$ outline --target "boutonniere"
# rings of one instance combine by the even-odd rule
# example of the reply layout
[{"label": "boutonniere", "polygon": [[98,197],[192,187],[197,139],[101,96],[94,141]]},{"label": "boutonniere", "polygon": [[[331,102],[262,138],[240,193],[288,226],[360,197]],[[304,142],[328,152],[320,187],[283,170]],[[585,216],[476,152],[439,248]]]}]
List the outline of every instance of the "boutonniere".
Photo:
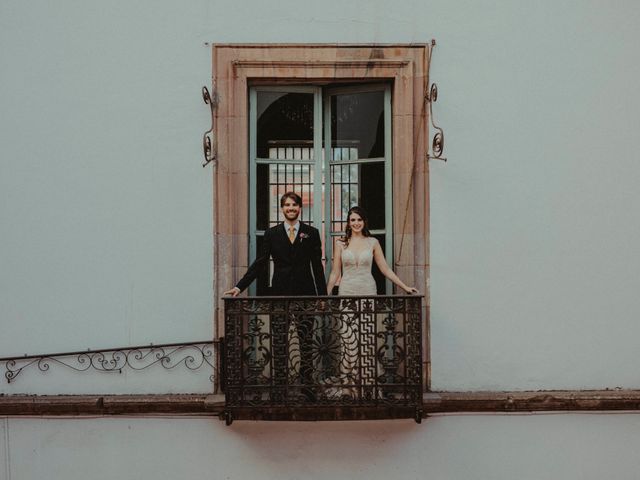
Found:
[{"label": "boutonniere", "polygon": [[305,233],[301,233],[299,234],[300,242],[301,242],[305,239],[309,237],[309,235]]}]

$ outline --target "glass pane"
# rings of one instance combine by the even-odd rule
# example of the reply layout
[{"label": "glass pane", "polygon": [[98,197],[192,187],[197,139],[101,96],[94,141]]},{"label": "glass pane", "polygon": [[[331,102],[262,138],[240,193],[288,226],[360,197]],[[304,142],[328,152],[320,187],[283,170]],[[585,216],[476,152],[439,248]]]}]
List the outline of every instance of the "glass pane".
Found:
[{"label": "glass pane", "polygon": [[256,228],[259,230],[266,230],[269,226],[270,213],[269,204],[269,193],[270,189],[269,180],[269,166],[264,164],[258,164],[256,168]]},{"label": "glass pane", "polygon": [[257,174],[256,195],[256,228],[261,231],[271,227],[283,220],[280,208],[280,198],[285,192],[292,191],[301,196],[303,200],[302,212],[300,218],[303,221],[313,225],[313,165],[273,163],[268,165],[264,164],[258,164],[256,170]]},{"label": "glass pane", "polygon": [[367,158],[379,158],[384,157],[384,91],[368,92],[335,95],[331,96],[331,128],[333,155],[333,160],[351,160]]},{"label": "glass pane", "polygon": [[331,232],[343,232],[347,216],[348,210],[353,206],[358,205],[360,197],[359,192],[360,192],[359,171],[360,165],[356,164],[350,165],[330,165],[332,179],[330,199],[331,201]]},{"label": "glass pane", "polygon": [[360,196],[359,201],[360,205],[367,213],[370,229],[385,229],[385,169],[383,162],[360,164],[360,174],[361,178],[360,187]]},{"label": "glass pane", "polygon": [[349,209],[357,204],[367,212],[370,229],[385,229],[385,168],[382,162],[370,163],[372,164],[331,165],[331,176],[332,180],[330,198],[332,203],[331,207],[332,221],[332,232],[341,232]]},{"label": "glass pane", "polygon": [[257,158],[284,159],[296,159],[300,160],[313,158],[313,101],[314,97],[312,93],[294,93],[257,91]]}]

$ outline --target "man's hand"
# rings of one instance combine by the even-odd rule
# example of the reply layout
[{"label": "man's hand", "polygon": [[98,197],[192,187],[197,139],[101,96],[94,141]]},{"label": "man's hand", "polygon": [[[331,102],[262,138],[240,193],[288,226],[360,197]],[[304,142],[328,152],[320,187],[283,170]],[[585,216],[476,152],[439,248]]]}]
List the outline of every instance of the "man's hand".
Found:
[{"label": "man's hand", "polygon": [[231,296],[235,297],[241,293],[241,290],[237,287],[233,287],[233,288],[223,293],[224,296]]}]

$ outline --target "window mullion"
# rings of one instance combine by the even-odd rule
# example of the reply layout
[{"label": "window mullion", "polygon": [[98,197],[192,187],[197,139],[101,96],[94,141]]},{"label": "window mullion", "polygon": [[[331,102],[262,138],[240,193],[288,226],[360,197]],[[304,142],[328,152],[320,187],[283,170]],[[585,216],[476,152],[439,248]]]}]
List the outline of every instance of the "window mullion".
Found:
[{"label": "window mullion", "polygon": [[324,115],[324,157],[323,155],[325,178],[325,183],[324,188],[325,200],[324,204],[325,208],[325,231],[324,229],[326,267],[325,268],[325,274],[330,271],[331,267],[333,252],[333,239],[331,233],[333,227],[332,206],[333,195],[332,192],[332,182],[331,157],[332,153],[331,142],[331,97],[327,94],[323,100],[324,107],[322,111]]},{"label": "window mullion", "polygon": [[313,218],[314,226],[322,233],[322,189],[323,191],[322,160],[322,91],[320,87],[314,88],[314,135],[314,164],[313,201]]},{"label": "window mullion", "polygon": [[[388,84],[384,91],[384,109],[385,161],[385,240],[386,261],[393,270],[394,269],[395,257],[393,246],[393,208],[392,204],[393,194],[392,169],[392,140],[391,89]],[[390,294],[393,286],[391,281],[387,278],[386,283],[386,292]]]},{"label": "window mullion", "polygon": [[[249,234],[249,265],[253,262],[257,255],[257,213],[256,208],[257,186],[257,166],[256,162],[257,154],[257,89],[251,88],[249,98],[249,129],[250,135],[249,144],[250,148],[249,161],[249,226],[248,230]],[[248,290],[249,295],[256,295],[257,287],[256,282],[252,282]]]}]

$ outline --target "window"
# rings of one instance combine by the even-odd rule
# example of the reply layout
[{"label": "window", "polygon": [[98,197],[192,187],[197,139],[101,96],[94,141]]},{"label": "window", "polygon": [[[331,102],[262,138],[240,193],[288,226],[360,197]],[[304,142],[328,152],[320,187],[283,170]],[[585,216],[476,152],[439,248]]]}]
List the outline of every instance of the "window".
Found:
[{"label": "window", "polygon": [[[223,303],[216,300],[245,272],[259,245],[262,234],[278,217],[278,194],[291,187],[302,192],[305,201],[303,219],[312,223],[322,231],[325,238],[325,256],[330,262],[333,240],[343,232],[346,209],[355,202],[361,204],[370,214],[371,226],[385,248],[388,261],[403,280],[416,285],[426,294],[423,315],[425,336],[423,340],[425,384],[428,388],[428,214],[427,113],[425,102],[429,48],[425,45],[219,45],[212,47],[213,89],[219,100],[214,123],[218,163],[214,171],[214,231],[215,235],[214,290],[216,301],[216,337],[223,331]],[[266,274],[255,290],[266,288],[268,278]],[[393,293],[382,281],[378,290]]]},{"label": "window", "polygon": [[[325,257],[330,264],[335,240],[343,235],[348,209],[354,205],[360,205],[369,213],[371,232],[379,241],[385,251],[392,251],[392,237],[385,228],[392,222],[391,137],[391,88],[389,84],[369,85],[365,84],[339,88],[307,86],[272,86],[250,87],[249,94],[250,167],[249,210],[250,245],[249,262],[253,261],[260,249],[265,230],[281,221],[279,203],[280,195],[290,190],[301,194],[303,198],[302,220],[317,227],[324,239]],[[260,294],[267,294],[272,272],[265,272],[249,292]],[[390,286],[375,266],[374,273],[380,294],[390,292]]]}]

